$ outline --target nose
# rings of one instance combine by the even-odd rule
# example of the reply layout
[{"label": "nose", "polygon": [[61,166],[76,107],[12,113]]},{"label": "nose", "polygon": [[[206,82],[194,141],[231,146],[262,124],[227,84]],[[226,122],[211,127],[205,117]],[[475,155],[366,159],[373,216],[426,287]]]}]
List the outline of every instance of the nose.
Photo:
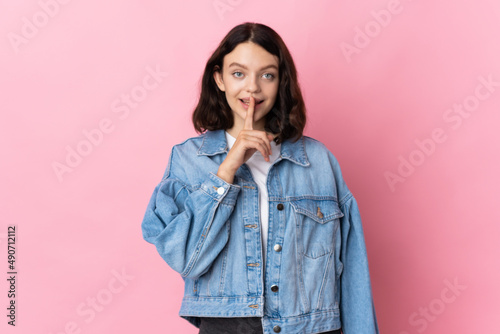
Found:
[{"label": "nose", "polygon": [[258,79],[256,76],[257,75],[250,75],[248,78],[248,80],[246,90],[250,93],[258,93],[260,90]]}]

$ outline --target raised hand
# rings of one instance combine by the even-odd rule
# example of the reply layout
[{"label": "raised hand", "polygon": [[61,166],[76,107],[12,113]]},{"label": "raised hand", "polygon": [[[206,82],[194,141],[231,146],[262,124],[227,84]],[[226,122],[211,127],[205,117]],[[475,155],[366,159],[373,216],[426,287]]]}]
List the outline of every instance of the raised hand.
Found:
[{"label": "raised hand", "polygon": [[270,142],[274,139],[272,135],[260,130],[253,130],[253,119],[255,104],[255,99],[251,96],[244,123],[244,127],[239,133],[234,144],[228,153],[226,158],[222,163],[219,168],[217,175],[232,184],[234,177],[234,175],[240,166],[244,163],[257,151],[258,151],[262,154],[266,161],[270,161],[268,156],[272,154]]}]

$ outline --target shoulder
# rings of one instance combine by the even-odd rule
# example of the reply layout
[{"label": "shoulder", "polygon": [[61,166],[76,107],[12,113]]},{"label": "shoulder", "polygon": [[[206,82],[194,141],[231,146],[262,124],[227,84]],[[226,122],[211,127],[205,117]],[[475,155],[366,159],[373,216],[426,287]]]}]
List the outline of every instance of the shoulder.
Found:
[{"label": "shoulder", "polygon": [[328,149],[324,143],[317,139],[309,136],[303,135],[302,138],[306,147],[309,147],[317,149],[328,150]]},{"label": "shoulder", "polygon": [[172,151],[174,150],[179,151],[183,151],[193,149],[199,149],[203,141],[206,134],[206,132],[204,133],[190,137],[176,144],[172,147]]},{"label": "shoulder", "polygon": [[318,158],[322,158],[326,159],[333,165],[339,168],[339,164],[337,159],[335,156],[325,143],[315,138],[308,136],[303,135],[303,139],[306,152],[309,158],[313,157]]},{"label": "shoulder", "polygon": [[172,169],[177,168],[174,166],[188,166],[193,159],[196,155],[203,142],[205,133],[190,137],[176,144],[171,147],[170,152],[168,159],[168,164],[166,169],[163,175],[162,180],[168,178],[172,172]]}]

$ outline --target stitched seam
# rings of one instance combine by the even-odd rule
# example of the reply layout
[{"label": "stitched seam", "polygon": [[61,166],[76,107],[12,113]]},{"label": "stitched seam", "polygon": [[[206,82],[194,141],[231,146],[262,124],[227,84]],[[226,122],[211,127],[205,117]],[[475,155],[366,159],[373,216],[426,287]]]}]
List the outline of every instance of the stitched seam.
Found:
[{"label": "stitched seam", "polygon": [[[204,228],[202,235],[199,240],[195,251],[190,260],[188,263],[186,270],[181,274],[182,276],[187,277],[192,270],[202,248],[206,239],[206,235],[207,235],[213,222],[216,210],[218,205],[216,204],[212,209],[212,213],[207,227]],[[215,203],[220,203],[216,201],[215,201]]]},{"label": "stitched seam", "polygon": [[340,204],[341,205],[347,204],[345,203],[347,202],[353,198],[353,196],[351,192],[349,192],[341,199]]}]

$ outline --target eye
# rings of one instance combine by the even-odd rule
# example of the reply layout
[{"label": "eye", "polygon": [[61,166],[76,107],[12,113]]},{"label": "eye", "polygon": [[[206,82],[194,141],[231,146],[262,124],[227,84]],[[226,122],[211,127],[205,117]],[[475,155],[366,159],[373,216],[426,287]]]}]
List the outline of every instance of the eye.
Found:
[{"label": "eye", "polygon": [[233,72],[233,76],[238,77],[236,78],[241,78],[242,76],[237,75],[239,74],[243,75],[243,73],[238,71],[235,72]]},{"label": "eye", "polygon": [[275,76],[273,74],[269,73],[265,73],[264,76],[265,78],[270,80],[274,79]]}]

